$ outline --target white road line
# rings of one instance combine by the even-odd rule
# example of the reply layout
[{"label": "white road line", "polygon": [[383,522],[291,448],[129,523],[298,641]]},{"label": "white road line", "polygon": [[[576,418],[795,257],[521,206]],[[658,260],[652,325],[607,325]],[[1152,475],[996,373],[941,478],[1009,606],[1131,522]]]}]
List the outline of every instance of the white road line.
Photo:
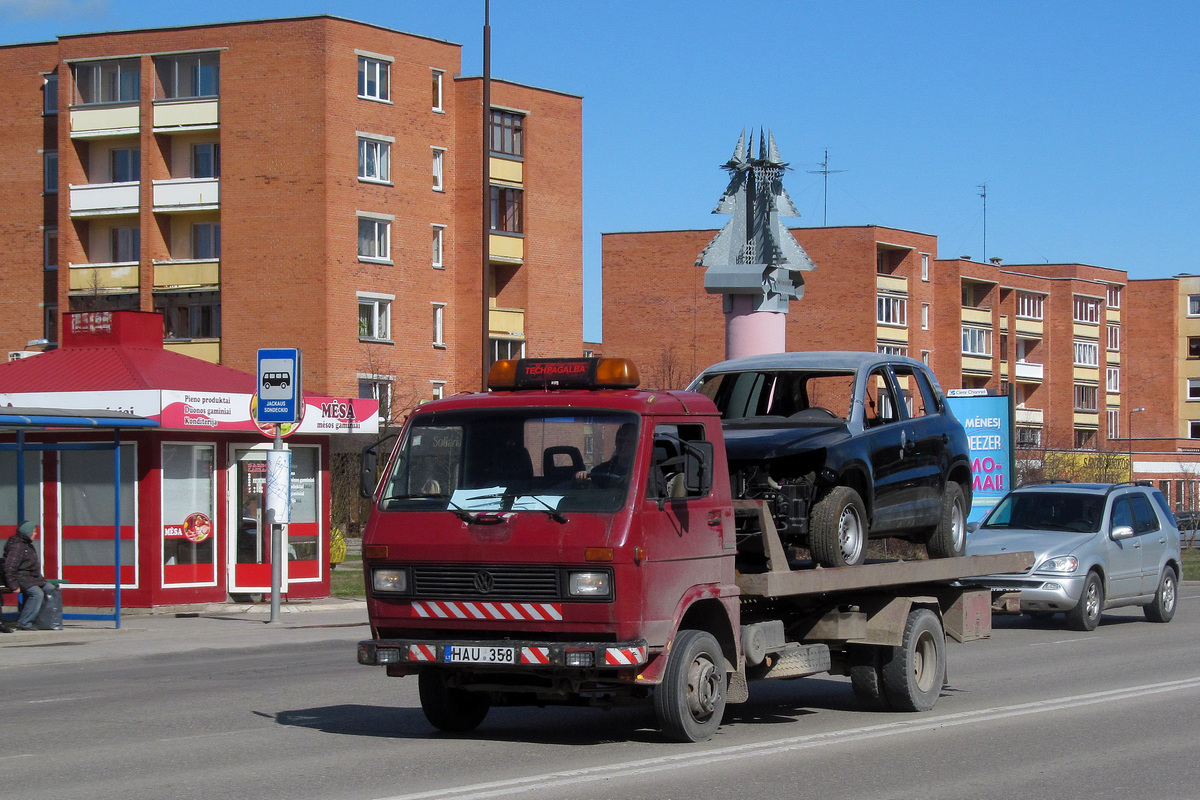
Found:
[{"label": "white road line", "polygon": [[613,777],[639,775],[700,766],[758,755],[768,755],[954,726],[974,724],[1168,692],[1200,690],[1200,676],[1186,679],[1051,699],[938,716],[923,715],[918,719],[787,738],[773,741],[711,749],[699,749],[693,752],[530,776],[410,794],[390,796],[378,800],[436,800],[440,798],[459,800],[478,800],[515,794],[535,788],[543,789],[609,779]]}]

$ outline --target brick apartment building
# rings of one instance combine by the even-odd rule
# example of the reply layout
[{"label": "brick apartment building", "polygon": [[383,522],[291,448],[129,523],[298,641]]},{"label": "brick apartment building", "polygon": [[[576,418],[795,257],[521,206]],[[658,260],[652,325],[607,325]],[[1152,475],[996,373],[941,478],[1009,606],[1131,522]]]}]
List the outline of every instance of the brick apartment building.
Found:
[{"label": "brick apartment building", "polygon": [[[482,359],[482,78],[461,76],[461,46],[327,15],[240,23],[66,36],[53,42],[0,46],[0,276],[0,350],[26,351],[29,340],[59,341],[59,311],[122,310],[162,311],[167,348],[252,372],[258,347],[301,347],[306,389],[334,396],[379,396],[382,413],[447,393],[479,387]],[[582,345],[582,165],[580,97],[496,80],[492,84],[488,295],[492,354],[577,355]]]},{"label": "brick apartment building", "polygon": [[[918,358],[930,364],[944,388],[979,388],[1015,395],[1017,444],[1024,459],[1038,461],[1047,453],[1108,453],[1110,479],[1125,479],[1132,463],[1133,477],[1157,480],[1173,504],[1196,509],[1200,474],[1200,277],[1131,281],[1123,270],[1075,264],[1008,265],[995,258],[985,264],[966,258],[940,258],[936,236],[876,226],[793,229],[794,235],[819,268],[805,275],[805,296],[791,306],[786,327],[787,350],[876,350]],[[603,351],[641,362],[647,382],[679,388],[708,365],[724,358],[724,321],[721,296],[706,294],[696,257],[716,233],[712,229],[605,234],[602,243],[602,274],[607,287],[642,285],[652,276],[653,291],[605,295]]]}]

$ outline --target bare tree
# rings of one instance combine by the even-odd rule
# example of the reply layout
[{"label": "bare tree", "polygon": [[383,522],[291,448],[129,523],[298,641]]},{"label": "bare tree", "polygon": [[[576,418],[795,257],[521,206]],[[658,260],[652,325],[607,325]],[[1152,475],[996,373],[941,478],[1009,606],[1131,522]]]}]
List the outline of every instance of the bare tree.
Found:
[{"label": "bare tree", "polygon": [[686,360],[677,354],[675,346],[671,345],[660,351],[658,361],[647,366],[643,382],[647,387],[666,389],[684,389],[694,376],[690,374]]}]

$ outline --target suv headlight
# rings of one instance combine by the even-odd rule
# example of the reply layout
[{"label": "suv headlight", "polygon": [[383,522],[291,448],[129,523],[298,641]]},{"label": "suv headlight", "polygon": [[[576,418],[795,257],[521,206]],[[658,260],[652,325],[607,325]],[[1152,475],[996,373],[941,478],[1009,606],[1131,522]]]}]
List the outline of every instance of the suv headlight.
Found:
[{"label": "suv headlight", "polygon": [[406,569],[394,568],[377,568],[372,571],[372,592],[380,594],[408,594],[408,574]]},{"label": "suv headlight", "polygon": [[1038,566],[1035,572],[1045,572],[1072,573],[1076,571],[1078,567],[1078,559],[1073,556],[1057,556],[1045,560]]},{"label": "suv headlight", "polygon": [[606,571],[571,571],[568,576],[568,593],[570,597],[577,598],[603,599],[612,597],[612,581],[611,574]]}]

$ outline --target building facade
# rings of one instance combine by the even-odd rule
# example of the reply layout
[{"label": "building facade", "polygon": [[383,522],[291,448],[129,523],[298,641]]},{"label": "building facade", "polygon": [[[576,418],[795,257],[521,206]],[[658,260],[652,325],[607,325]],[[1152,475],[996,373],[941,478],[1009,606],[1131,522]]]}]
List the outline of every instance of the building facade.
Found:
[{"label": "building facade", "polygon": [[[939,257],[936,236],[877,226],[793,229],[793,234],[819,267],[806,275],[804,299],[792,303],[786,326],[787,350],[874,350],[918,358],[930,364],[943,387],[978,389],[1014,396],[1017,451],[1033,475],[1054,461],[1059,473],[1076,464],[1075,475],[1106,480],[1155,479],[1177,508],[1196,509],[1200,474],[1200,276],[1131,282],[1123,270],[1077,264],[1018,265]],[[605,286],[635,286],[654,274],[655,290],[642,293],[605,293],[603,351],[636,359],[647,382],[679,389],[705,367],[725,357],[721,296],[706,294],[696,257],[715,234],[712,230],[606,233],[601,250]]]},{"label": "building facade", "polygon": [[258,347],[293,346],[303,350],[305,388],[335,396],[380,398],[384,416],[443,393],[480,388],[483,357],[483,295],[488,292],[488,348],[495,354],[576,355],[582,344],[582,195],[581,98],[501,81],[491,84],[488,262],[484,267],[483,80],[461,76],[460,45],[328,16],[70,36],[52,42],[0,47],[0,205],[0,272],[4,277],[0,337],[6,351],[22,354],[33,340],[59,341],[61,311],[161,311],[167,348],[251,372]]}]

